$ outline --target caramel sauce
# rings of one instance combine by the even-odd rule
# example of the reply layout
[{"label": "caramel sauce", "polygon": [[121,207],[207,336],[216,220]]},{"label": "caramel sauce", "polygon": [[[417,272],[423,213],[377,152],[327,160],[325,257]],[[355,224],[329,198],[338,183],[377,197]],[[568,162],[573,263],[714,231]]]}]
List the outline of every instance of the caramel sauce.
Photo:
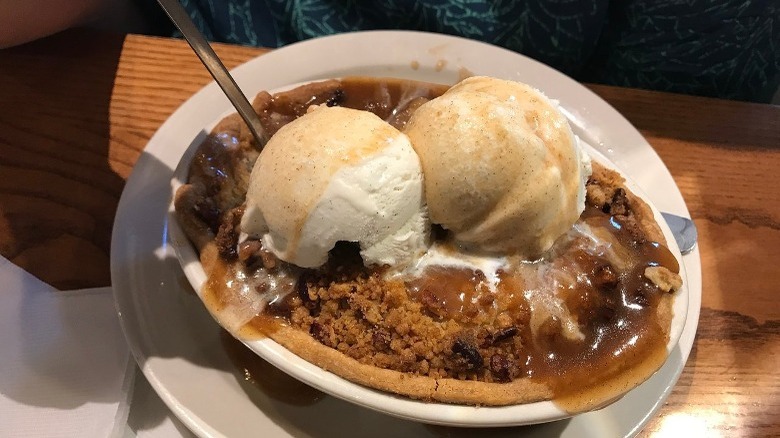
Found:
[{"label": "caramel sauce", "polygon": [[[589,206],[580,221],[611,236],[611,246],[618,245],[629,254],[627,264],[620,271],[611,264],[604,249],[588,247],[585,237],[577,236],[556,246],[553,260],[530,263],[499,273],[499,282],[494,292],[485,287],[484,273],[469,269],[435,266],[426,269],[421,276],[407,283],[412,297],[426,304],[427,309],[441,310],[436,315],[468,323],[475,314],[494,314],[529,307],[525,294],[554,293],[562,299],[583,336],[581,340],[563,336],[562,321],[556,317],[549,318],[532,334],[527,326],[521,334],[527,341],[522,350],[515,352],[523,365],[523,375],[551,388],[556,404],[573,413],[607,402],[643,380],[663,363],[666,357],[667,332],[659,323],[657,313],[660,300],[666,295],[644,277],[644,269],[651,266],[663,266],[676,273],[680,269],[677,260],[664,246],[654,242],[636,242],[617,218]],[[541,273],[545,266],[551,266],[556,273],[557,291],[535,289],[535,284],[550,280]]]},{"label": "caramel sauce", "polygon": [[678,262],[668,249],[656,242],[636,242],[618,218],[603,213],[592,207],[587,207],[581,220],[590,226],[608,232],[618,244],[630,253],[629,262],[622,271],[607,273],[603,271],[606,262],[604,254],[584,254],[580,249],[566,254],[560,261],[578,267],[586,276],[580,276],[566,296],[566,305],[578,322],[584,336],[583,340],[575,341],[562,337],[554,327],[537,335],[536,349],[529,356],[529,375],[532,379],[547,382],[555,394],[555,401],[563,408],[572,412],[601,403],[605,403],[642,381],[663,363],[667,355],[668,332],[660,324],[657,310],[661,300],[670,298],[644,277],[644,269],[651,266],[663,266],[676,273],[680,271]]},{"label": "caramel sauce", "polygon": [[233,270],[229,269],[225,262],[219,259],[212,266],[205,283],[202,288],[201,299],[208,310],[214,315],[219,315],[224,309],[227,301],[230,295],[226,284],[233,276]]},{"label": "caramel sauce", "polygon": [[[222,346],[235,368],[236,373],[244,380],[252,384],[269,397],[290,404],[301,406],[311,405],[324,398],[325,394],[291,377],[261,358],[226,331],[222,329],[220,338]],[[208,280],[202,290],[202,300],[211,313],[219,320],[223,319],[226,307],[234,298],[232,290],[228,285],[235,277],[235,267],[220,260],[213,264]],[[259,313],[238,329],[235,334],[240,338],[248,340],[264,338],[278,329],[278,317]]]},{"label": "caramel sauce", "polygon": [[469,317],[473,317],[482,312],[485,307],[492,305],[493,295],[485,283],[485,276],[481,271],[437,266],[428,269],[419,277],[406,283],[411,296],[431,301],[428,307],[437,310],[437,316],[441,318],[454,319],[461,322],[467,322]]},{"label": "caramel sauce", "polygon": [[646,266],[663,266],[675,273],[679,273],[680,268],[677,260],[673,254],[664,246],[656,242],[644,242],[634,243],[630,234],[620,219],[606,214],[592,206],[587,206],[581,217],[582,221],[592,226],[607,230],[623,243],[632,246],[640,258],[646,261]]},{"label": "caramel sauce", "polygon": [[[580,340],[564,336],[560,319],[552,316],[532,333],[527,317],[521,330],[524,350],[515,352],[522,365],[522,376],[550,386],[556,403],[566,410],[573,412],[603,404],[643,380],[665,360],[668,335],[659,322],[657,310],[662,299],[670,299],[644,277],[645,267],[663,266],[676,273],[680,271],[678,262],[668,249],[655,242],[636,242],[620,219],[588,206],[579,221],[609,236],[614,251],[618,251],[625,266],[616,267],[609,263],[607,249],[586,249],[582,238],[573,237],[561,248],[554,248],[555,259],[526,264],[514,270],[510,268],[498,272],[499,281],[493,290],[487,285],[484,273],[478,270],[436,266],[430,267],[419,277],[406,282],[413,299],[426,301],[439,319],[451,318],[468,325],[481,314],[490,313],[493,317],[505,311],[517,317],[529,313],[533,282],[527,276],[545,263],[559,273],[556,293],[568,309],[582,334]],[[391,79],[347,78],[342,81],[344,93],[339,105],[370,111],[402,128],[417,105],[444,92],[446,86]],[[227,340],[225,344],[238,368],[262,389],[278,398],[288,397],[290,391],[272,386],[288,377],[252,354],[236,341]],[[225,285],[234,279],[234,270],[223,263],[216,263],[202,294],[204,303],[218,319],[231,299],[231,288]],[[288,299],[282,298],[266,307],[266,311],[254,317],[236,332],[243,340],[267,337],[289,314]],[[320,396],[301,383],[293,392],[309,394],[290,402],[311,403]],[[607,265],[614,272],[605,272]]]},{"label": "caramel sauce", "polygon": [[[399,129],[405,124],[406,120],[397,120],[398,116],[404,114],[407,107],[413,101],[417,99],[430,100],[444,93],[450,87],[445,85],[390,78],[377,80],[376,78],[364,77],[347,77],[341,80],[344,96],[339,105],[350,108],[369,111],[388,121]],[[411,115],[411,111],[406,118]],[[392,123],[397,121],[401,123]]]},{"label": "caramel sauce", "polygon": [[[266,311],[249,316],[247,323],[229,319],[230,313],[227,308],[232,303],[236,303],[238,300],[235,288],[231,286],[236,282],[237,272],[241,268],[236,264],[230,264],[219,258],[213,265],[208,275],[208,279],[202,289],[201,298],[207,308],[223,327],[234,327],[237,336],[243,339],[262,339],[277,331],[280,323],[285,321],[289,312],[280,309],[290,295],[276,298],[265,306]],[[254,278],[255,284],[250,284],[249,287],[263,287],[263,283]]]},{"label": "caramel sauce", "polygon": [[255,339],[260,339],[268,337],[278,330],[280,318],[283,322],[283,318],[273,316],[263,313],[254,317],[247,323],[242,326],[237,333],[240,338],[248,340]]}]

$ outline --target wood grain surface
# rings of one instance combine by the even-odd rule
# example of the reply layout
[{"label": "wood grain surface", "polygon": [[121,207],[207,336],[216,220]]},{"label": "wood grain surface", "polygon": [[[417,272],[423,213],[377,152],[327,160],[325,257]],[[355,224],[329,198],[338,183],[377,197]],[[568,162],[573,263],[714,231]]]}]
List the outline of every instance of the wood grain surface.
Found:
[{"label": "wood grain surface", "polygon": [[[60,290],[109,285],[109,248],[112,223],[124,182],[149,138],[172,112],[211,78],[185,43],[170,39],[97,33],[93,31],[72,31],[0,53],[0,254]],[[780,107],[603,86],[588,85],[636,126],[664,160],[685,198],[699,232],[703,277],[703,304],[697,339],[683,375],[660,414],[650,422],[642,434],[655,436],[780,436],[780,307],[778,303],[780,248]],[[230,68],[264,52],[260,49],[215,44],[225,64]]]}]

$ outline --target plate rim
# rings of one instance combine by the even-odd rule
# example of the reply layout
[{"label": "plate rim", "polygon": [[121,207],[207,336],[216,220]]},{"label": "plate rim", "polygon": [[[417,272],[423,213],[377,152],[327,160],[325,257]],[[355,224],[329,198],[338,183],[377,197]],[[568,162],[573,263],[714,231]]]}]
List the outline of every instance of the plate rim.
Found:
[{"label": "plate rim", "polygon": [[[294,48],[298,50],[303,46],[310,46],[334,42],[344,39],[349,39],[357,37],[363,38],[368,36],[363,34],[372,34],[372,37],[384,38],[390,33],[392,37],[409,36],[418,37],[422,34],[429,38],[451,41],[456,40],[464,44],[478,45],[500,50],[527,63],[534,63],[577,85],[580,93],[584,90],[589,96],[590,100],[596,99],[599,105],[608,107],[614,114],[608,115],[613,118],[617,116],[624,126],[628,126],[641,141],[640,146],[650,150],[670,179],[668,170],[652,148],[635,128],[621,115],[605,101],[590,90],[562,74],[551,69],[538,62],[519,54],[487,44],[461,38],[444,35],[419,32],[397,31],[371,31],[365,32],[338,35],[310,40],[288,46],[284,48],[256,57],[233,70],[239,84],[245,83],[247,74],[251,72],[253,63],[262,57],[268,61],[268,56],[288,52]],[[150,149],[165,139],[166,129],[171,125],[171,121],[181,114],[183,108],[190,106],[200,97],[209,91],[213,92],[216,87],[215,83],[211,82],[185,101],[159,128],[144,149],[142,156],[128,179],[119,204],[115,221],[115,227],[112,237],[111,265],[113,284],[122,283],[116,281],[120,276],[121,267],[115,267],[115,253],[118,249],[122,239],[121,232],[116,225],[121,223],[121,217],[131,201],[131,197],[126,195],[127,189],[140,185],[138,169],[144,165],[143,156],[150,153]],[[212,435],[217,432],[206,424],[198,424],[192,413],[177,401],[166,389],[163,383],[156,378],[154,370],[149,370],[142,367],[147,378],[166,404],[194,431],[200,435]],[[122,311],[121,295],[118,291],[122,286],[115,286],[115,297],[117,310],[120,314],[123,330],[136,360],[143,356],[145,360],[147,355],[143,352],[140,344],[131,339],[132,335],[127,330]],[[688,269],[688,263],[693,262],[700,271],[700,262],[697,249],[694,253],[687,255],[683,260],[683,265]],[[700,302],[700,278],[695,284],[698,288],[698,297],[695,315],[689,313],[688,318],[695,317],[690,323],[694,324],[693,333],[697,324]],[[676,372],[672,382],[660,395],[658,406],[668,394],[680,373]],[[687,209],[675,183],[674,186],[681,202],[683,211],[674,211],[679,214],[687,214]],[[690,347],[686,347],[680,370],[684,364],[685,360],[690,351]],[[648,412],[647,420],[654,412]],[[697,292],[689,288],[689,293]],[[641,427],[644,422],[636,426]]]}]

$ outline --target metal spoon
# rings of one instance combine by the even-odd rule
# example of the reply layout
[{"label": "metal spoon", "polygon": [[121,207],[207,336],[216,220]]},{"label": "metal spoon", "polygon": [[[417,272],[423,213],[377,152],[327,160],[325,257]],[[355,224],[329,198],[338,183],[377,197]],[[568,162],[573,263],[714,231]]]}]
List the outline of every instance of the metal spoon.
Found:
[{"label": "metal spoon", "polygon": [[676,215],[670,213],[662,212],[662,215],[667,223],[673,234],[682,255],[688,254],[695,248],[698,236],[697,229],[692,220],[687,218]]},{"label": "metal spoon", "polygon": [[236,84],[234,80],[202,34],[194,24],[185,10],[177,0],[158,0],[159,4],[171,20],[181,32],[201,61],[228,98],[247,125],[255,138],[258,145],[262,147],[266,142],[267,138],[257,115],[246,97]]}]

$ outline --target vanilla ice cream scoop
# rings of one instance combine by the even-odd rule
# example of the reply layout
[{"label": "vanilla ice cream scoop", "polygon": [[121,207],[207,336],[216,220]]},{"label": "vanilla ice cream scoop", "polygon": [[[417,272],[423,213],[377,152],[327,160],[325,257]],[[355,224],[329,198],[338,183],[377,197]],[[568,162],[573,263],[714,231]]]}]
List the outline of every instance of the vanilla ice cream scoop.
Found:
[{"label": "vanilla ice cream scoop", "polygon": [[359,242],[365,264],[398,266],[408,261],[426,248],[429,225],[423,199],[422,175],[419,159],[406,136],[372,113],[339,107],[319,107],[281,128],[268,142],[253,168],[246,200],[246,208],[241,224],[241,231],[261,239],[265,247],[281,259],[305,268],[318,267],[327,261],[328,253],[338,241]]},{"label": "vanilla ice cream scoop", "polygon": [[451,230],[459,243],[467,247],[490,252],[513,252],[528,258],[536,258],[550,248],[555,240],[571,227],[584,209],[585,183],[591,172],[589,158],[580,148],[566,119],[553,102],[536,89],[522,83],[485,77],[471,77],[454,86],[441,96],[421,106],[414,114],[405,130],[420,158],[425,178],[425,192],[431,221]]}]

